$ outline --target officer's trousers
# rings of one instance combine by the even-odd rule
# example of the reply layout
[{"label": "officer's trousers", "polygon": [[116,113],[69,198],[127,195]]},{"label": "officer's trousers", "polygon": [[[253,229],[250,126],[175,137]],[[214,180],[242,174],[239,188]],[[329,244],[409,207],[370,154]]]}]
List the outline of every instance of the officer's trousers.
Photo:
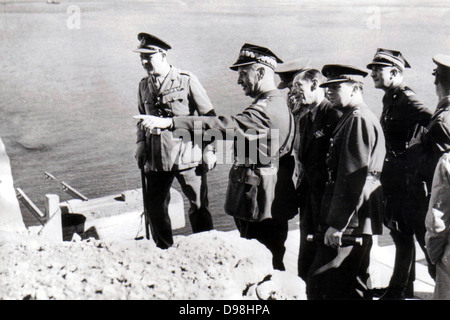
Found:
[{"label": "officer's trousers", "polygon": [[413,283],[415,279],[415,258],[416,256],[414,234],[403,233],[393,229],[390,233],[395,245],[395,261],[392,275],[389,284],[389,289],[393,294],[402,295],[410,298],[414,295]]},{"label": "officer's trousers", "polygon": [[416,258],[415,239],[416,239],[425,255],[428,265],[430,275],[434,278],[435,268],[429,259],[428,254],[425,248],[425,216],[427,211],[428,199],[423,188],[423,183],[405,169],[405,163],[398,161],[385,162],[383,169],[381,182],[385,193],[385,219],[384,223],[389,230],[395,245],[396,253],[393,273],[390,280],[388,293],[385,295],[385,299],[400,299],[413,296],[413,283],[415,279],[415,256]]},{"label": "officer's trousers", "polygon": [[241,237],[248,239],[256,239],[267,247],[272,252],[272,263],[274,269],[284,271],[285,267],[283,261],[284,256],[286,249],[285,244],[288,234],[288,221],[279,219],[266,219],[259,222],[250,222],[237,218],[235,218],[236,225]]},{"label": "officer's trousers", "polygon": [[171,223],[168,210],[170,199],[170,191],[174,178],[177,178],[183,193],[189,199],[190,208],[188,213],[191,226],[194,233],[205,231],[213,230],[213,223],[211,214],[208,208],[208,202],[206,174],[201,166],[178,171],[162,172],[157,172],[153,171],[146,173],[147,193],[147,207],[152,236],[156,244],[160,248],[165,249],[169,247],[173,244],[173,239]]},{"label": "officer's trousers", "polygon": [[354,245],[335,248],[329,247],[322,243],[318,244],[316,253],[312,264],[309,271],[306,283],[306,291],[308,300],[351,299],[371,299],[367,284],[369,277],[368,269],[370,261],[370,251],[372,247],[372,236],[368,235],[363,235],[363,245]]},{"label": "officer's trousers", "polygon": [[308,232],[308,229],[303,226],[300,221],[300,242],[298,259],[297,263],[298,271],[298,276],[306,281],[309,270],[314,259],[315,254],[317,249],[317,244],[311,241],[307,240],[308,233],[315,234]]}]

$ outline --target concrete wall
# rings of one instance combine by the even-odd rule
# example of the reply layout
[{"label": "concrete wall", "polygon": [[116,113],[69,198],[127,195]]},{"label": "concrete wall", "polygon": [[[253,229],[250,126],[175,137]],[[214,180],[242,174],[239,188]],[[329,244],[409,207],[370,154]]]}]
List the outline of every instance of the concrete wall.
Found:
[{"label": "concrete wall", "polygon": [[18,200],[15,193],[9,157],[6,153],[5,147],[0,137],[0,230],[7,231],[25,231],[26,229],[23,220]]}]

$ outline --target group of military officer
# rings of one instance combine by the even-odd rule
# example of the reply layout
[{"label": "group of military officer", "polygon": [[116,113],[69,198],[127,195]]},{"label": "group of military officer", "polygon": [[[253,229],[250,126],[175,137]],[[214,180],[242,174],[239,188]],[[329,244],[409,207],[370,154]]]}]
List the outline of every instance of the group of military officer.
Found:
[{"label": "group of military officer", "polygon": [[[438,106],[434,115],[404,83],[403,73],[410,65],[399,51],[378,49],[373,59],[367,66],[376,87],[385,91],[381,122],[364,102],[362,79],[368,75],[367,71],[353,66],[329,64],[319,70],[311,67],[308,59],[299,59],[285,63],[268,48],[246,43],[241,47],[237,61],[229,68],[238,73],[238,83],[253,102],[240,113],[232,116],[217,116],[203,87],[194,75],[171,66],[167,60],[167,52],[171,47],[164,41],[150,34],[138,34],[141,61],[148,74],[139,84],[139,115],[136,158],[143,173],[149,223],[154,241],[160,248],[167,248],[173,243],[168,208],[171,182],[176,177],[190,202],[189,218],[194,233],[213,229],[212,216],[208,209],[206,172],[215,166],[214,143],[196,144],[175,135],[179,128],[194,134],[212,129],[222,132],[233,130],[235,152],[226,193],[225,212],[233,217],[241,236],[260,241],[272,252],[274,269],[284,270],[283,259],[289,221],[299,212],[301,241],[298,262],[298,274],[306,282],[308,299],[347,299],[372,298],[373,292],[367,287],[372,235],[381,234],[383,222],[389,228],[396,247],[395,267],[389,286],[382,295],[381,299],[403,299],[413,294],[415,253],[414,234],[427,256],[430,274],[435,277],[434,259],[429,259],[425,244],[425,222],[434,170],[440,157],[450,149],[450,118],[446,116],[448,109],[448,98]],[[438,55],[433,60],[437,65],[435,85],[440,99],[449,95],[448,80],[450,72],[449,56]],[[239,141],[245,141],[245,152],[237,152]],[[279,90],[289,88],[287,99]],[[251,146],[256,146],[256,158],[252,157]],[[279,75],[281,82],[275,85],[275,74]]]}]

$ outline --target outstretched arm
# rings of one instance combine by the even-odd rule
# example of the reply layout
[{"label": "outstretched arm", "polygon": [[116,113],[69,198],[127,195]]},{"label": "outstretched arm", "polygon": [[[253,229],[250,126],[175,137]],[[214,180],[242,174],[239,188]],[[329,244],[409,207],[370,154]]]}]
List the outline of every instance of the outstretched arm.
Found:
[{"label": "outstretched arm", "polygon": [[163,118],[149,115],[145,115],[141,114],[140,115],[136,115],[132,117],[136,119],[142,120],[140,124],[142,129],[152,130],[155,129],[164,129],[169,128],[172,126],[173,122],[172,123],[172,118]]}]

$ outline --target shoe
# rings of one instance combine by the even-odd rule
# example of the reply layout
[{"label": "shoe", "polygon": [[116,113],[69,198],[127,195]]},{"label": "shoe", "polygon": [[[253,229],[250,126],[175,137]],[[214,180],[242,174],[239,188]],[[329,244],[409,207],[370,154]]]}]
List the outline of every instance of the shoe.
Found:
[{"label": "shoe", "polygon": [[411,283],[408,283],[404,291],[404,294],[405,298],[409,299],[413,299],[414,297],[414,287],[413,282],[409,282]]},{"label": "shoe", "polygon": [[404,290],[398,289],[388,288],[385,293],[381,296],[379,300],[405,300],[405,295]]},{"label": "shoe", "polygon": [[370,290],[372,297],[379,298],[385,294],[388,289],[388,287],[385,287],[381,288],[374,288]]}]

